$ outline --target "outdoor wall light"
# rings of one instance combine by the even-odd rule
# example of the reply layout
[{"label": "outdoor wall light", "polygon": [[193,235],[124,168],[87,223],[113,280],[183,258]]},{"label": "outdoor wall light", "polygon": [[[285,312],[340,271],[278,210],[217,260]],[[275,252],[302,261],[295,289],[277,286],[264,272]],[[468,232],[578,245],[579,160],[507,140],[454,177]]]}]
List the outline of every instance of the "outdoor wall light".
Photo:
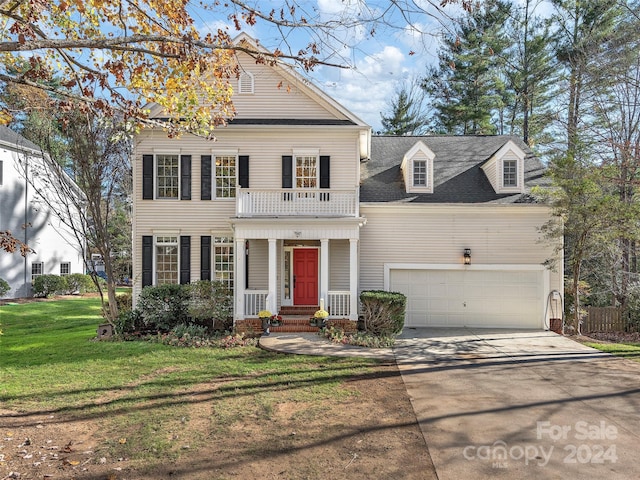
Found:
[{"label": "outdoor wall light", "polygon": [[465,248],[464,251],[464,265],[470,265],[471,263],[471,249],[467,248]]}]

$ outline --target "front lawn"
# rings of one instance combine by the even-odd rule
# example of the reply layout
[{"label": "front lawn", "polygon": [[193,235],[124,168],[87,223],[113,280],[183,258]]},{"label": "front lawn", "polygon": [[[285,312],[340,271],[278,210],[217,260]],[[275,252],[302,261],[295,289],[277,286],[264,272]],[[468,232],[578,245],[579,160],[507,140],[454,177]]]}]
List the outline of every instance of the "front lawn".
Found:
[{"label": "front lawn", "polygon": [[[95,341],[96,329],[101,322],[99,298],[92,297],[77,298],[0,306],[0,321],[3,334],[0,338],[0,479],[4,470],[22,472],[23,478],[42,478],[52,472],[60,478],[133,478],[167,478],[179,470],[188,478],[255,478],[287,471],[286,478],[341,478],[346,464],[370,476],[389,468],[404,468],[407,478],[422,478],[428,454],[396,365],[383,365],[363,359],[313,357],[275,354],[255,347],[217,348],[179,348],[151,342]],[[377,449],[395,450],[392,457]],[[407,465],[416,464],[415,476]],[[115,475],[108,472],[129,472]]]},{"label": "front lawn", "polygon": [[638,361],[640,361],[640,343],[603,343],[585,342],[585,344],[591,347],[610,354]]}]

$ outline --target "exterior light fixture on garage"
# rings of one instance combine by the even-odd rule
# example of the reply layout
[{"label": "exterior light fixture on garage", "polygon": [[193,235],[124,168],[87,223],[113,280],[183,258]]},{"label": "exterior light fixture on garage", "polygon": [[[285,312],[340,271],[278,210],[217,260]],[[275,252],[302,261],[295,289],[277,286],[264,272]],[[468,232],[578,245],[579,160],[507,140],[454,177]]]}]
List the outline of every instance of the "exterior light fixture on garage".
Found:
[{"label": "exterior light fixture on garage", "polygon": [[465,248],[464,251],[464,265],[470,265],[471,263],[471,249],[467,248]]}]

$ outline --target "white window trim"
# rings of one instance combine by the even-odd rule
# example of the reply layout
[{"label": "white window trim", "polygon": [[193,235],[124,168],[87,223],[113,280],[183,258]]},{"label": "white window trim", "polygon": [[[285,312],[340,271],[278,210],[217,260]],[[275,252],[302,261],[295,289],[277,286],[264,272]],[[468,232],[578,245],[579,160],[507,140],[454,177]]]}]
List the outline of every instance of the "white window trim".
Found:
[{"label": "white window trim", "polygon": [[[497,194],[525,193],[524,182],[524,159],[527,154],[511,140],[510,140],[502,147],[481,167],[487,176]],[[504,161],[509,160],[516,160],[516,178],[517,184],[514,186],[504,186]]]},{"label": "white window trim", "polygon": [[[35,261],[31,263],[31,281],[33,282],[35,278],[36,277],[41,276],[45,274],[45,270],[44,263],[43,261]],[[41,265],[41,273],[37,274],[33,274],[33,269],[34,265]]]},{"label": "white window trim", "polygon": [[[306,148],[301,149],[292,149],[293,173],[293,189],[308,190],[315,189],[319,189],[320,179],[320,149]],[[315,157],[316,166],[316,176],[315,181],[316,185],[315,188],[309,187],[297,187],[297,181],[298,177],[297,172],[297,157]]]},{"label": "white window trim", "polygon": [[[177,269],[176,284],[180,284],[180,235],[174,231],[169,233],[167,232],[154,232],[153,239],[152,272],[152,285],[159,285],[157,275],[157,247],[165,245],[175,245],[177,248]],[[158,240],[159,237],[176,237],[176,243],[159,243]]]},{"label": "white window trim", "polygon": [[[255,94],[255,79],[253,73],[245,71],[243,71],[238,78],[238,94]],[[249,78],[249,86],[248,84],[249,89],[243,88],[244,84],[243,82],[243,78]]]},{"label": "white window trim", "polygon": [[[72,274],[71,273],[71,262],[67,261],[65,262],[60,262],[60,276],[64,276]],[[62,273],[62,267],[63,265],[67,265],[68,267],[68,273]]]},{"label": "white window trim", "polygon": [[[405,183],[405,189],[407,193],[433,193],[434,178],[433,171],[433,162],[435,155],[422,141],[418,141],[404,156],[401,166]],[[426,186],[414,186],[414,160],[426,161]],[[415,158],[418,153],[423,153],[419,158]]]},{"label": "white window trim", "polygon": [[[154,188],[154,200],[167,201],[171,201],[180,200],[181,194],[181,153],[174,151],[160,151],[156,152],[154,148],[154,170],[153,174]],[[173,155],[177,156],[178,174],[178,183],[177,181],[178,188],[177,197],[158,197],[158,155]]]},{"label": "white window trim", "polygon": [[235,157],[235,178],[236,190],[239,183],[238,175],[239,171],[239,153],[237,149],[233,150],[212,150],[212,166],[211,171],[212,179],[211,177],[212,191],[212,198],[216,200],[227,201],[234,201],[235,203],[237,197],[217,197],[217,186],[216,181],[217,177],[216,172],[216,157],[220,157],[224,156]]},{"label": "white window trim", "polygon": [[[216,268],[216,251],[215,253],[216,246],[229,246],[232,250],[232,258],[230,263],[232,270],[230,270],[232,274],[232,287],[228,287],[232,290],[235,289],[236,283],[238,279],[236,277],[236,254],[237,256],[235,240],[233,233],[224,234],[220,234],[220,231],[212,234],[211,250],[212,264],[212,280],[218,281],[217,276],[218,271]],[[216,242],[216,240],[221,238],[227,238],[229,242]]]},{"label": "white window trim", "polygon": [[[503,190],[516,189],[520,187],[519,182],[520,184],[520,166],[517,158],[503,158],[500,163],[500,167],[501,173],[500,177],[501,183],[501,187]],[[516,181],[515,185],[507,185],[504,183],[505,175],[505,162],[515,162],[515,169],[516,167],[515,175]]]}]

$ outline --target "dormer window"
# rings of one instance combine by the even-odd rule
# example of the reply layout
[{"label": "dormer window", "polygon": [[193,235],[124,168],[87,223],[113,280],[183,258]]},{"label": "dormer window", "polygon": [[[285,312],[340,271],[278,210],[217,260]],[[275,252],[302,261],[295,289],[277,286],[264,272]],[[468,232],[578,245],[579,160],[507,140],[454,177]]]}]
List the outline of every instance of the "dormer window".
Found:
[{"label": "dormer window", "polygon": [[524,161],[526,154],[514,141],[509,140],[493,155],[481,166],[494,190],[498,194],[507,194],[524,193]]},{"label": "dormer window", "polygon": [[238,85],[239,85],[238,94],[254,94],[254,79],[253,75],[249,72],[242,72],[240,75]]},{"label": "dormer window", "polygon": [[405,155],[401,167],[404,179],[406,191],[408,193],[433,193],[433,160],[435,155],[422,141],[418,141]]},{"label": "dormer window", "polygon": [[419,188],[427,188],[427,160],[419,160],[417,159],[413,161],[413,186]]},{"label": "dormer window", "polygon": [[513,188],[518,186],[517,160],[503,160],[503,187],[508,188]]}]

